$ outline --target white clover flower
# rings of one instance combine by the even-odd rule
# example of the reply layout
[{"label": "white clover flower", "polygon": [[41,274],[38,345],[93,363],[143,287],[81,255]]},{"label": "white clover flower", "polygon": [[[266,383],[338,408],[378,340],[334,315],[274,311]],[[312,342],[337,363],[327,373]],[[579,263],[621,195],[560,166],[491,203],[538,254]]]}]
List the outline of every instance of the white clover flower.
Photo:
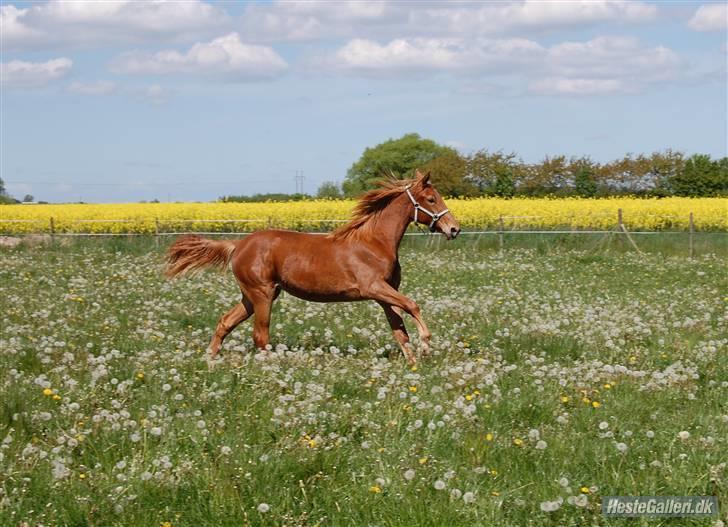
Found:
[{"label": "white clover flower", "polygon": [[623,453],[627,451],[628,449],[628,445],[625,443],[621,442],[617,442],[614,446],[618,449],[617,450]]},{"label": "white clover flower", "polygon": [[474,503],[476,501],[475,494],[472,492],[468,491],[463,494],[463,501],[468,504]]},{"label": "white clover flower", "polygon": [[456,488],[455,488],[450,491],[450,495],[451,499],[460,499],[460,498],[462,495],[462,491]]},{"label": "white clover flower", "polygon": [[543,441],[544,440],[540,440],[536,443],[535,448],[539,450],[543,450],[547,448],[547,442]]},{"label": "white clover flower", "polygon": [[270,506],[266,503],[260,503],[257,507],[258,512],[263,513],[265,513],[269,512],[270,508]]},{"label": "white clover flower", "polygon": [[226,456],[231,454],[232,453],[232,449],[228,446],[224,445],[220,448],[221,454],[226,455]]},{"label": "white clover flower", "polygon": [[561,478],[560,478],[558,482],[561,487],[566,487],[569,485],[569,481],[567,478],[563,477]]},{"label": "white clover flower", "polygon": [[152,473],[148,471],[145,471],[140,474],[140,478],[142,481],[146,481],[150,480],[153,476],[153,474]]},{"label": "white clover flower", "polygon": [[690,434],[688,431],[682,430],[684,431],[681,431],[677,434],[678,438],[684,441],[690,438]]},{"label": "white clover flower", "polygon": [[650,439],[654,438],[655,436],[655,435],[654,431],[650,430],[649,429],[646,433],[646,437]]},{"label": "white clover flower", "polygon": [[412,481],[410,480],[414,479],[416,473],[415,472],[413,469],[409,469],[404,472],[404,478],[408,481]]},{"label": "white clover flower", "polygon": [[139,442],[141,439],[141,437],[139,433],[135,432],[131,434],[130,439],[133,443]]},{"label": "white clover flower", "polygon": [[162,390],[165,392],[167,392],[171,390],[171,385],[166,383],[162,385]]},{"label": "white clover flower", "polygon": [[605,421],[601,421],[598,426],[600,430],[605,430],[609,427],[609,423]]},{"label": "white clover flower", "polygon": [[157,437],[162,435],[162,429],[159,427],[152,427],[150,430],[150,434]]},{"label": "white clover flower", "polygon": [[441,490],[445,489],[446,485],[444,481],[438,479],[434,482],[433,487],[437,490]]}]

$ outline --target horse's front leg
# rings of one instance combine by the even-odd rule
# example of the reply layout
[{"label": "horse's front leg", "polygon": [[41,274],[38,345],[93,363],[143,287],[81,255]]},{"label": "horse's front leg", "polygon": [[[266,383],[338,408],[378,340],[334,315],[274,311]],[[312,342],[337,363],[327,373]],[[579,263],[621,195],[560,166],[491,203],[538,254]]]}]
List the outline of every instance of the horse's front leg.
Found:
[{"label": "horse's front leg", "polygon": [[383,302],[379,302],[383,309],[393,333],[394,338],[398,343],[406,359],[411,366],[416,365],[416,359],[409,342],[409,336],[398,308],[392,306]]},{"label": "horse's front leg", "polygon": [[413,317],[419,333],[422,344],[423,354],[429,353],[429,342],[431,334],[424,321],[421,316],[419,307],[415,302],[399,292],[386,282],[382,281],[370,284],[367,290],[367,297],[382,303],[387,304],[395,308],[399,308],[403,310]]}]

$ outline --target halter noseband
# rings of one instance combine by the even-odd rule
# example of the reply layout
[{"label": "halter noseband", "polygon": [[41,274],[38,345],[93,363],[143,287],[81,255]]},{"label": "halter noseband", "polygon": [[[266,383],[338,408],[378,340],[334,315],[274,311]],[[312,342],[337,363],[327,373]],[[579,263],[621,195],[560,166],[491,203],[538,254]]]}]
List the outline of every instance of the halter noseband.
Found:
[{"label": "halter noseband", "polygon": [[427,209],[421,206],[415,199],[410,191],[410,186],[412,185],[408,185],[404,188],[407,194],[414,207],[413,221],[416,223],[418,222],[418,213],[420,209],[431,217],[431,221],[429,225],[429,230],[434,233],[435,229],[435,225],[438,220],[450,211],[447,208],[437,213],[434,213]]}]

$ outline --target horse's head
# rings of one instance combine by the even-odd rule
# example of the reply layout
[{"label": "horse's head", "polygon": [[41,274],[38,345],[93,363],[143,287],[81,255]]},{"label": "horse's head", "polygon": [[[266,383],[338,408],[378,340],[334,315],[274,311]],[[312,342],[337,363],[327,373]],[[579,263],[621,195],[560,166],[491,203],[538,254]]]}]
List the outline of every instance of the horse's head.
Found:
[{"label": "horse's head", "polygon": [[441,196],[430,181],[430,172],[422,174],[419,170],[415,170],[415,182],[405,189],[414,209],[412,216],[415,222],[428,226],[431,232],[440,231],[449,240],[454,239],[460,232],[460,226],[454,215],[450,212]]}]

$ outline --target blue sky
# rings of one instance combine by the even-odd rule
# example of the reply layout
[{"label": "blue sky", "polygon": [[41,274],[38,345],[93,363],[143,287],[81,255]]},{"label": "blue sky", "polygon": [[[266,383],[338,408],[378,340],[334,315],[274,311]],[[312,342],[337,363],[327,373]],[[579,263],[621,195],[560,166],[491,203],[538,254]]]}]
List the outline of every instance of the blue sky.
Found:
[{"label": "blue sky", "polygon": [[412,131],[468,153],[478,149],[516,151],[525,161],[537,161],[548,155],[588,155],[601,162],[632,153],[671,149],[727,156],[727,46],[728,4],[724,2],[553,1],[481,2],[303,2],[209,3],[197,0],[184,2],[2,2],[0,17],[2,32],[0,174],[11,194],[51,201],[211,200],[226,194],[294,191],[296,170],[304,171],[306,192],[314,192],[322,181],[340,181],[365,148]]}]

